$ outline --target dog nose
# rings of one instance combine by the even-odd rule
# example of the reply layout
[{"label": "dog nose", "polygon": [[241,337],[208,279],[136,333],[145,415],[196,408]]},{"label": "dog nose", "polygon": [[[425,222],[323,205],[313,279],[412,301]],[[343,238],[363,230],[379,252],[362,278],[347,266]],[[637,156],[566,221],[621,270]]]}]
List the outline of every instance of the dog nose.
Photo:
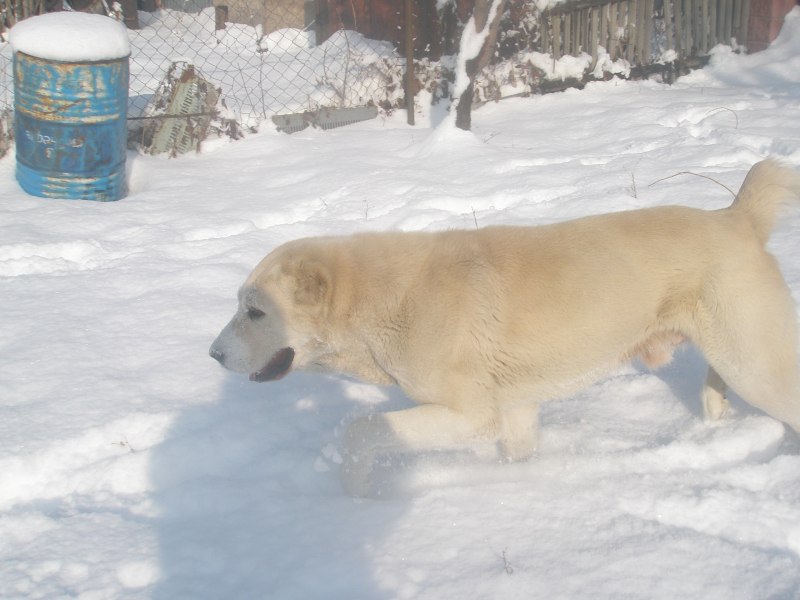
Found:
[{"label": "dog nose", "polygon": [[220,350],[217,349],[212,346],[209,351],[209,355],[216,360],[222,364],[224,359],[224,353]]}]

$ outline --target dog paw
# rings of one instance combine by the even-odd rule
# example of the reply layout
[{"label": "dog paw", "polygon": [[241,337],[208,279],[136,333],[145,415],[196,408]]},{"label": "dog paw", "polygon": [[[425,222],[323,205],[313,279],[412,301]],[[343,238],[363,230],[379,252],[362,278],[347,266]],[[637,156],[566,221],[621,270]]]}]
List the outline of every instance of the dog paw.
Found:
[{"label": "dog paw", "polygon": [[364,456],[356,457],[349,455],[345,456],[340,468],[340,478],[344,489],[347,494],[354,497],[365,497],[369,495],[371,490],[371,476],[373,460]]},{"label": "dog paw", "polygon": [[375,460],[376,436],[377,429],[375,425],[378,419],[373,415],[357,419],[350,424],[342,438],[340,477],[345,491],[352,496],[363,497],[369,494],[371,487],[371,474]]},{"label": "dog paw", "polygon": [[536,454],[537,446],[536,441],[532,436],[528,438],[503,439],[499,440],[499,453],[503,460],[507,462],[521,462],[526,461]]},{"label": "dog paw", "polygon": [[724,395],[713,389],[709,388],[703,392],[703,408],[705,421],[717,421],[722,419],[728,414],[730,406],[728,401]]}]

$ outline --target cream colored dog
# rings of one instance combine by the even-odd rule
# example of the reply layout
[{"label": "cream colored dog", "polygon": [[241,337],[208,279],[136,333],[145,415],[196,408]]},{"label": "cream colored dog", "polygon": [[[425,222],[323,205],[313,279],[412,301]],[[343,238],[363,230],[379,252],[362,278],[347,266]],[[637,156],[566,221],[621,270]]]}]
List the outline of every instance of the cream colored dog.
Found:
[{"label": "cream colored dog", "polygon": [[595,216],[541,227],[491,227],[470,231],[365,234],[297,240],[278,247],[256,267],[239,291],[239,310],[211,346],[210,354],[229,370],[251,373],[252,381],[270,381],[284,376],[292,369],[347,373],[375,384],[397,384],[421,406],[355,420],[345,435],[343,477],[349,492],[367,493],[373,460],[379,452],[444,448],[477,440],[497,440],[508,460],[527,459],[536,449],[537,408],[541,401],[570,394],[636,356],[653,368],[670,359],[673,346],[687,339],[701,349],[710,365],[702,399],[706,418],[717,419],[727,412],[726,384],[748,402],[800,432],[800,399],[795,306],[774,259],[764,248],[781,204],[800,195],[800,175],[770,160],[754,165],[731,207],[715,211],[669,206]]}]

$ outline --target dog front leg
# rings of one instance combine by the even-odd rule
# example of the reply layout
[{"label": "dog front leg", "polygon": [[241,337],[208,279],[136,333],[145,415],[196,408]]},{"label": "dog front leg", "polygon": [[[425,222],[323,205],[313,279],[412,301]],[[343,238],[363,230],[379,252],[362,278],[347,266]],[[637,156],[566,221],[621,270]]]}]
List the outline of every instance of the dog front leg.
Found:
[{"label": "dog front leg", "polygon": [[525,460],[533,456],[537,449],[539,417],[538,404],[534,403],[521,403],[505,408],[502,412],[501,426],[499,434],[500,449],[504,458],[509,462],[513,462]]},{"label": "dog front leg", "polygon": [[356,420],[347,429],[343,442],[343,462],[341,472],[343,485],[349,494],[360,496],[368,494],[370,489],[370,477],[376,457],[382,452],[405,451],[421,451],[447,448],[478,439],[492,439],[497,428],[493,410],[471,410],[469,416],[444,406],[428,404],[400,411],[371,415]]},{"label": "dog front leg", "polygon": [[729,409],[729,403],[725,396],[726,390],[726,385],[718,373],[711,367],[709,367],[703,390],[702,397],[704,416],[706,420],[718,420],[724,417],[727,413]]}]

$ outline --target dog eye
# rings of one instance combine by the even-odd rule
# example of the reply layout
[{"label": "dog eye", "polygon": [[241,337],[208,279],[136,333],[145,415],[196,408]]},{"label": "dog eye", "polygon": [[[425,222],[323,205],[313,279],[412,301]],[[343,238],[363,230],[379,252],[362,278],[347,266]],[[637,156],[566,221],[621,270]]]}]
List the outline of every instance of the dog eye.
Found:
[{"label": "dog eye", "polygon": [[251,307],[247,309],[247,313],[248,318],[252,320],[256,320],[261,318],[265,316],[265,313],[259,309]]}]

